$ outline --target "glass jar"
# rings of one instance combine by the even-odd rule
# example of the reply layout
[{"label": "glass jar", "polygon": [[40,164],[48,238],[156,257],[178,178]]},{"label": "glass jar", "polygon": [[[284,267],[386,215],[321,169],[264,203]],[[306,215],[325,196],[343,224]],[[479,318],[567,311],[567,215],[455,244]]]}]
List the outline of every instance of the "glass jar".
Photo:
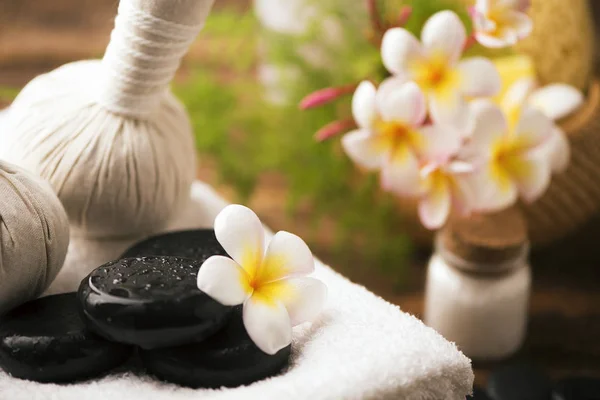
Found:
[{"label": "glass jar", "polygon": [[525,225],[519,213],[514,210],[490,216],[481,216],[450,224],[437,235],[434,253],[428,265],[424,320],[426,324],[435,329],[447,339],[456,343],[460,350],[470,358],[482,360],[502,359],[516,352],[523,342],[526,329],[531,280],[531,269],[527,262],[528,250]]}]

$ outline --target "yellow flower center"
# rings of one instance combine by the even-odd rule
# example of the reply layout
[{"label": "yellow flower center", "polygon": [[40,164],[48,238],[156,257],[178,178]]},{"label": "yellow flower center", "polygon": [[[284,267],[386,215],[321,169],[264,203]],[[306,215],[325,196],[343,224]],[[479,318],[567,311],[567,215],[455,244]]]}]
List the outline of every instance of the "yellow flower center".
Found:
[{"label": "yellow flower center", "polygon": [[495,26],[485,31],[489,34],[495,36],[500,36],[508,27],[509,29],[511,24],[510,15],[511,9],[507,6],[499,5],[495,4],[490,8],[488,12],[485,16],[490,21],[494,22]]},{"label": "yellow flower center", "polygon": [[527,164],[522,156],[525,143],[512,135],[508,135],[500,138],[492,145],[492,153],[491,170],[493,178],[497,180],[503,190],[509,190],[510,186],[512,180],[528,173]]},{"label": "yellow flower center", "polygon": [[270,255],[263,259],[262,255],[249,247],[244,251],[241,265],[245,273],[240,274],[240,282],[245,291],[255,299],[261,301],[270,306],[274,306],[279,302],[294,295],[292,288],[286,281],[281,279],[289,273],[289,269],[287,260],[284,256],[276,255]]},{"label": "yellow flower center", "polygon": [[427,175],[423,182],[424,191],[429,198],[439,200],[449,192],[454,193],[459,189],[459,185],[455,176],[441,168],[437,167]]},{"label": "yellow flower center", "polygon": [[432,56],[415,62],[410,69],[412,73],[413,78],[423,91],[428,92],[434,92],[438,95],[447,98],[460,83],[460,77],[458,71],[450,66],[446,57],[440,53],[434,53]]},{"label": "yellow flower center", "polygon": [[383,151],[389,151],[393,159],[401,159],[405,156],[407,151],[418,151],[422,146],[422,140],[420,134],[409,126],[399,121],[387,121],[379,120],[375,122],[376,144],[379,149]]},{"label": "yellow flower center", "polygon": [[426,190],[429,193],[435,195],[441,192],[445,189],[448,184],[448,175],[443,171],[439,168],[437,168],[427,175],[427,179],[425,180]]},{"label": "yellow flower center", "polygon": [[515,104],[515,105],[505,108],[505,116],[507,120],[509,128],[511,129],[512,133],[516,127],[518,123],[520,118],[523,105],[519,105]]}]

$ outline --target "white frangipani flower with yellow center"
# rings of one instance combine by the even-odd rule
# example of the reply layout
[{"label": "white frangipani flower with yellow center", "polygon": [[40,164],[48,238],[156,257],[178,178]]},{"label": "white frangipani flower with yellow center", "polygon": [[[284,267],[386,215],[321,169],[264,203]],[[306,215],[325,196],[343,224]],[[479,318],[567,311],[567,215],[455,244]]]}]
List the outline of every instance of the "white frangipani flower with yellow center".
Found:
[{"label": "white frangipani flower with yellow center", "polygon": [[367,81],[361,83],[355,92],[352,102],[352,109],[354,118],[358,126],[357,130],[347,133],[342,139],[342,144],[345,151],[352,160],[360,166],[368,170],[381,170],[382,186],[387,189],[403,189],[396,184],[403,181],[408,177],[414,177],[419,165],[418,155],[424,144],[427,133],[422,125],[426,116],[426,108],[425,97],[417,85],[413,82],[407,82],[391,79],[384,82],[377,90],[373,84]]},{"label": "white frangipani flower with yellow center", "polygon": [[419,201],[418,209],[420,219],[424,226],[429,229],[439,229],[445,224],[452,211],[462,216],[467,216],[470,211],[470,206],[471,196],[469,184],[469,178],[473,172],[473,166],[469,163],[459,160],[455,160],[440,164],[434,162],[430,162],[424,165],[420,171],[422,190]]},{"label": "white frangipani flower with yellow center", "polygon": [[434,14],[426,23],[422,30],[420,43],[409,31],[403,28],[393,28],[388,30],[383,37],[381,49],[383,63],[389,72],[401,79],[414,81],[427,96],[430,114],[433,120],[440,123],[452,124],[465,133],[471,129],[472,120],[468,105],[467,98],[487,97],[495,95],[500,90],[501,84],[497,70],[491,61],[482,57],[476,57],[460,60],[467,37],[465,27],[456,14],[447,10]]},{"label": "white frangipani flower with yellow center", "polygon": [[462,144],[460,136],[445,128],[435,127],[440,134],[435,136],[435,140],[426,141],[421,153],[420,168],[415,171],[416,177],[404,176],[404,180],[397,182],[396,186],[402,188],[402,195],[409,195],[418,199],[418,211],[421,222],[427,229],[437,229],[443,226],[452,212],[465,216],[470,212],[470,203],[471,195],[469,186],[470,176],[473,172],[473,166],[469,163],[456,158]]},{"label": "white frangipani flower with yellow center", "polygon": [[325,301],[327,292],[326,286],[320,280],[304,276],[314,272],[314,260],[311,252],[305,242],[297,236],[283,231],[276,233],[266,248],[264,229],[259,219],[253,211],[241,205],[231,205],[224,208],[215,220],[215,233],[219,242],[232,258],[213,256],[206,260],[198,272],[198,288],[222,304],[231,306],[243,304],[243,322],[249,336],[262,351],[268,354],[274,354],[291,343],[292,327],[312,319],[319,313]]},{"label": "white frangipani flower with yellow center", "polygon": [[472,12],[475,32],[475,37],[478,42],[487,47],[493,48],[497,48],[513,46],[517,41],[526,37],[531,33],[533,24],[530,18],[525,13],[529,6],[529,0],[477,0]]},{"label": "white frangipani flower with yellow center", "polygon": [[551,173],[550,162],[550,153],[546,144],[552,133],[552,121],[539,111],[530,107],[524,107],[514,124],[510,124],[501,110],[490,102],[481,101],[473,105],[476,122],[472,138],[461,154],[468,159],[472,159],[478,168],[473,177],[471,186],[475,191],[476,208],[481,211],[496,211],[514,204],[519,196],[526,202],[532,202],[541,196],[549,185]]},{"label": "white frangipani flower with yellow center", "polygon": [[[540,111],[553,121],[558,120],[570,114],[583,104],[583,94],[578,90],[570,85],[559,83],[538,88],[534,79],[524,78],[514,83],[507,91],[501,101],[501,107],[512,123],[516,122],[522,108],[527,106],[532,107]],[[554,124],[548,145],[551,156],[551,165],[552,171],[557,172],[564,170],[568,165],[570,157],[570,146],[565,133],[558,125]]]},{"label": "white frangipani flower with yellow center", "polygon": [[435,143],[459,143],[461,139],[458,131],[449,127],[442,127],[436,124],[424,125],[427,110],[425,96],[415,82],[391,78],[382,83],[378,89],[369,82],[362,82],[355,92],[352,103],[353,115],[359,129],[348,133],[342,138],[342,144],[345,151],[352,160],[360,166],[368,170],[381,170],[381,183],[384,190],[392,191],[399,194],[413,195],[413,188],[420,183],[419,172],[422,155]]}]

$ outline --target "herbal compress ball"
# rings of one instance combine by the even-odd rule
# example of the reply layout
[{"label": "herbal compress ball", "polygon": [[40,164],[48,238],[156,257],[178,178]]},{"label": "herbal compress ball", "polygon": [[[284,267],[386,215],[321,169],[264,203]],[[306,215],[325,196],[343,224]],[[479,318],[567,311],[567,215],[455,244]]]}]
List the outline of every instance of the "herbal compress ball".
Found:
[{"label": "herbal compress ball", "polygon": [[60,202],[49,185],[38,177],[16,166],[0,161],[0,314],[39,295],[48,287],[59,271],[64,262],[69,241],[69,226],[67,216]]},{"label": "herbal compress ball", "polygon": [[214,0],[121,0],[110,43],[102,60],[81,61],[65,65],[49,73],[37,77],[26,86],[12,104],[0,152],[5,158],[39,174],[50,182],[64,206],[76,235],[91,237],[124,237],[155,231],[163,227],[187,197],[195,174],[195,152],[190,122],[183,106],[170,92],[169,85],[184,55],[200,30]]}]

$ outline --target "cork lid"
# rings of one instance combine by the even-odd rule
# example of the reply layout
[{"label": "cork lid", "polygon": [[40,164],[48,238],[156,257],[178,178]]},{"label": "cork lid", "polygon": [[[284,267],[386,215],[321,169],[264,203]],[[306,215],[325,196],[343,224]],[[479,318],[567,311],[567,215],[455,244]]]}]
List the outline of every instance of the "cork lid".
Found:
[{"label": "cork lid", "polygon": [[447,252],[460,259],[464,260],[466,264],[480,264],[482,268],[492,268],[496,265],[508,262],[521,256],[527,245],[527,231],[524,217],[515,206],[506,210],[497,213],[481,215],[473,215],[467,218],[451,220],[441,232],[438,238],[440,246]]}]

